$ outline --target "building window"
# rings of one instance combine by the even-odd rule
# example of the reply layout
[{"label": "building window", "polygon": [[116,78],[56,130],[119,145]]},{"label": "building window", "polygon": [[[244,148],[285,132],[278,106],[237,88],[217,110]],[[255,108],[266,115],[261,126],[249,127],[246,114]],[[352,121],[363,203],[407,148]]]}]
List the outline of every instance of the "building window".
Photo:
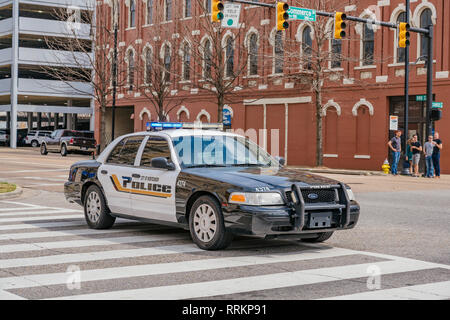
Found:
[{"label": "building window", "polygon": [[192,8],[191,4],[191,0],[185,0],[184,15],[185,19],[187,17],[191,17],[192,15],[191,8]]},{"label": "building window", "polygon": [[232,38],[233,37],[228,37],[228,38],[226,42],[226,57],[225,76],[228,77],[232,77],[234,74],[234,42]]},{"label": "building window", "polygon": [[136,26],[136,20],[135,22],[136,14],[135,0],[130,0],[129,15],[129,27],[132,28]]},{"label": "building window", "polygon": [[134,83],[135,63],[134,56],[134,52],[131,50],[129,50],[128,57],[128,83],[131,90]]},{"label": "building window", "polygon": [[165,46],[164,53],[164,80],[165,82],[169,82],[170,81],[170,77],[171,59],[170,50],[169,46]]},{"label": "building window", "polygon": [[165,0],[165,21],[171,21],[172,19],[172,0]]},{"label": "building window", "polygon": [[[423,10],[420,16],[420,27],[423,28],[428,29],[428,28],[432,23],[432,13],[431,9],[427,8],[428,9]],[[423,34],[421,34],[420,39],[421,47],[420,56],[427,56],[428,54],[428,38]]]},{"label": "building window", "polygon": [[341,56],[342,52],[342,41],[339,39],[333,39],[335,38],[331,39],[331,68],[341,68],[342,64],[342,60]]},{"label": "building window", "polygon": [[305,61],[304,68],[307,69],[311,69],[312,45],[311,31],[311,27],[307,26],[303,29],[302,36],[302,60]]},{"label": "building window", "polygon": [[362,57],[363,61],[363,65],[373,65],[374,63],[374,35],[373,26],[369,24],[364,24],[363,31],[363,55]]},{"label": "building window", "polygon": [[257,34],[254,33],[250,35],[249,42],[249,75],[257,75],[258,73],[258,38]]},{"label": "building window", "polygon": [[[398,47],[398,33],[397,36],[396,42],[397,50],[397,63],[400,63],[405,62],[406,53],[406,49],[404,48]],[[403,12],[399,14],[397,18],[397,22],[398,24],[401,22],[406,22],[406,12]]]},{"label": "building window", "polygon": [[204,62],[204,78],[209,79],[211,78],[211,73],[212,59],[211,44],[210,40],[208,40],[205,42],[204,49],[204,54],[203,52],[204,58],[203,57]]},{"label": "building window", "polygon": [[274,50],[275,55],[274,60],[274,72],[275,74],[282,73],[283,71],[284,50],[283,43],[283,33],[282,31],[278,31],[275,33]]},{"label": "building window", "polygon": [[145,82],[146,84],[150,84],[152,81],[152,54],[151,49],[147,49],[145,53]]},{"label": "building window", "polygon": [[153,0],[147,0],[147,19],[146,24],[148,25],[153,24]]},{"label": "building window", "polygon": [[190,80],[190,67],[191,57],[190,48],[188,44],[185,44],[183,50],[183,80],[187,81]]}]

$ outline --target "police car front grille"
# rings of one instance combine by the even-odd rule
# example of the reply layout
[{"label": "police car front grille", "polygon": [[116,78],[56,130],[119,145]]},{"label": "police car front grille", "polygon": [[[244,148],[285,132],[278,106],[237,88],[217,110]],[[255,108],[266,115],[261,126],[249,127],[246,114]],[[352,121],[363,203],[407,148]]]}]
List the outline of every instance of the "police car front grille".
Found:
[{"label": "police car front grille", "polygon": [[302,190],[302,195],[305,203],[320,203],[335,202],[339,199],[337,199],[337,194],[335,189],[314,189],[310,190]]}]

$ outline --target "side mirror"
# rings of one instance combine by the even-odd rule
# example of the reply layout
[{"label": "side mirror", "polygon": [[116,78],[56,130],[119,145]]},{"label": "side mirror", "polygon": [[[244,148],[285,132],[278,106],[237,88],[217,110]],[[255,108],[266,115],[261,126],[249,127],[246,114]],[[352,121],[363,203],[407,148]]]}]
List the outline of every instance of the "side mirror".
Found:
[{"label": "side mirror", "polygon": [[175,170],[175,165],[172,163],[171,162],[169,163],[167,159],[163,157],[152,158],[151,163],[152,167],[157,168],[165,169],[170,170],[170,171]]},{"label": "side mirror", "polygon": [[274,158],[279,162],[281,166],[284,166],[285,164],[285,158],[277,156]]}]

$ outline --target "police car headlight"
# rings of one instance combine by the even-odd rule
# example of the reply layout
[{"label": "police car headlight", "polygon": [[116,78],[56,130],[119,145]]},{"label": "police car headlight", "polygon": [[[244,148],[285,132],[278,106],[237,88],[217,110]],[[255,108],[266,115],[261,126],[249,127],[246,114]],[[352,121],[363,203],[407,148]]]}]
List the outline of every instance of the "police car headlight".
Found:
[{"label": "police car headlight", "polygon": [[259,206],[266,205],[283,205],[284,202],[280,194],[275,192],[269,193],[271,192],[265,193],[247,193],[235,192],[230,195],[228,203],[238,204],[242,204]]},{"label": "police car headlight", "polygon": [[350,201],[354,201],[356,200],[355,196],[353,192],[350,188],[348,188],[346,189],[348,197]]}]

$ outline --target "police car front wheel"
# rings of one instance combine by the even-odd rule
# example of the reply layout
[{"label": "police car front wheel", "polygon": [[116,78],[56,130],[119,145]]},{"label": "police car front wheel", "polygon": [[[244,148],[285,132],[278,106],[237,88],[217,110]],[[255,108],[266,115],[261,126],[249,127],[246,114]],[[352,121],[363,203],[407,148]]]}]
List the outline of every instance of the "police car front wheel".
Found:
[{"label": "police car front wheel", "polygon": [[233,237],[232,233],[225,228],[223,216],[218,202],[210,196],[201,196],[196,200],[191,209],[189,219],[189,224],[191,236],[193,240],[201,249],[208,250],[217,250],[224,249],[230,245]]},{"label": "police car front wheel", "polygon": [[112,227],[115,221],[115,217],[111,216],[107,207],[105,199],[101,190],[95,185],[91,185],[88,189],[85,194],[84,207],[85,218],[87,223],[90,228],[97,229],[108,229]]}]

